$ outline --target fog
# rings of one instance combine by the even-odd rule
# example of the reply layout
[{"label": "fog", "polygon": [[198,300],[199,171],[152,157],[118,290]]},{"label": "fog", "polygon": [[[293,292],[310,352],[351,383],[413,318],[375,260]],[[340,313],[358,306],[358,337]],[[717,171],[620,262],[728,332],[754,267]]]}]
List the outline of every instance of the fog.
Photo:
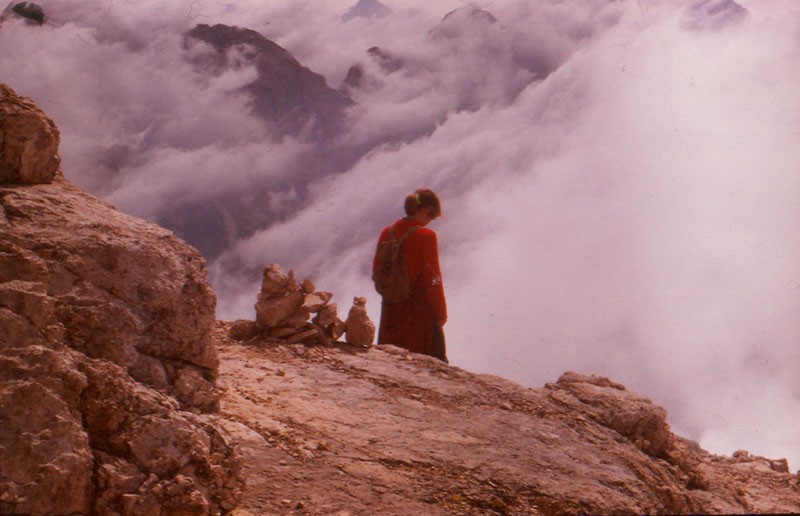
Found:
[{"label": "fog", "polygon": [[[127,212],[163,223],[177,211],[188,218],[197,206],[227,204],[253,212],[253,227],[221,236],[196,230],[186,237],[201,248],[213,240],[221,249],[209,262],[220,318],[253,318],[261,268],[275,262],[331,292],[344,316],[354,296],[366,296],[372,320],[379,319],[380,303],[368,276],[376,239],[382,227],[400,217],[403,196],[419,187],[432,187],[442,199],[444,216],[430,226],[437,231],[450,319],[445,329],[451,363],[471,371],[493,373],[536,388],[570,370],[607,376],[667,408],[673,430],[713,452],[730,454],[739,449],[800,465],[800,316],[800,93],[800,5],[792,1],[684,1],[508,0],[467,7],[461,1],[383,0],[384,10],[362,0],[259,2],[105,2],[41,0],[47,22],[39,28],[8,17],[0,26],[0,79],[39,104],[61,127],[63,167],[68,178]],[[352,164],[319,166],[312,178],[302,172],[319,143],[301,136],[271,137],[269,125],[251,114],[248,97],[239,92],[257,73],[247,64],[210,77],[191,64],[192,54],[205,49],[184,46],[183,34],[197,23],[236,25],[253,29],[290,51],[298,60],[338,89],[353,64],[361,64],[367,80],[351,96],[346,128],[328,148],[362,149]],[[365,51],[376,45],[403,64],[389,73]],[[471,11],[481,6],[495,19]]]}]

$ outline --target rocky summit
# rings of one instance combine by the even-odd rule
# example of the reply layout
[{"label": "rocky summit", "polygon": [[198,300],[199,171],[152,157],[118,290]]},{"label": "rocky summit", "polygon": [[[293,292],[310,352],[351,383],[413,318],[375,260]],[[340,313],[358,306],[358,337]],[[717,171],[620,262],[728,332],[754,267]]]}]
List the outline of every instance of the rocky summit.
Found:
[{"label": "rocky summit", "polygon": [[274,265],[266,266],[253,321],[215,322],[215,296],[207,284],[205,262],[198,252],[161,227],[125,215],[67,182],[58,164],[58,129],[31,101],[0,85],[0,513],[33,515],[372,514],[551,514],[800,513],[800,485],[784,459],[771,460],[740,451],[730,457],[713,455],[670,431],[665,410],[607,378],[572,372],[541,388],[526,388],[498,377],[477,374],[388,345],[370,346],[374,327],[357,297],[345,322],[339,318],[330,294]]}]

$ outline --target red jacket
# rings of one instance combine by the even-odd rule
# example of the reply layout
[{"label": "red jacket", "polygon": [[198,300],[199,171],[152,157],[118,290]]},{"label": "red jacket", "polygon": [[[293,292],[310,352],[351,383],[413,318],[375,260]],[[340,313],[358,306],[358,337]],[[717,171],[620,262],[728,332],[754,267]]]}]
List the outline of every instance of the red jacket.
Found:
[{"label": "red jacket", "polygon": [[[418,353],[431,354],[431,343],[435,327],[443,325],[447,319],[447,310],[438,255],[438,240],[435,232],[425,227],[421,227],[407,237],[403,244],[409,273],[414,286],[412,296],[407,300],[397,303],[383,302],[378,343],[390,343]],[[383,229],[378,243],[386,241],[390,238],[390,227],[395,226],[395,235],[399,238],[413,225],[421,225],[419,221],[408,218],[404,218]],[[373,271],[377,266],[377,254],[373,264]]]}]

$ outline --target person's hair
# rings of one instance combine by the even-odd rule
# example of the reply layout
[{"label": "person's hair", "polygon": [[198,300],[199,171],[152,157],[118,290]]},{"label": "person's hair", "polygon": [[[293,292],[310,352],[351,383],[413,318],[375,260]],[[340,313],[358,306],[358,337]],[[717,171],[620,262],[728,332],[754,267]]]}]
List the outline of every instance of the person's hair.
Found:
[{"label": "person's hair", "polygon": [[441,205],[439,200],[435,193],[429,189],[417,189],[414,193],[409,195],[405,198],[404,205],[405,213],[409,216],[415,215],[420,209],[427,208],[432,208],[430,213],[435,218],[441,216]]}]

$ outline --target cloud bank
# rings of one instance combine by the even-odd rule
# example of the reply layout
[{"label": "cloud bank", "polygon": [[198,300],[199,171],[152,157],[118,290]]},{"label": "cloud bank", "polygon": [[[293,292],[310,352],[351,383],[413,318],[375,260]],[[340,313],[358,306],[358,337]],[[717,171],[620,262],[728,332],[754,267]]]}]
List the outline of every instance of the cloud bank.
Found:
[{"label": "cloud bank", "polygon": [[[0,27],[0,79],[38,102],[60,124],[65,171],[72,180],[132,213],[160,221],[218,250],[210,264],[221,318],[252,317],[261,267],[275,261],[333,292],[344,311],[354,295],[366,295],[373,320],[379,317],[379,301],[369,282],[369,265],[380,228],[400,216],[403,195],[420,186],[434,188],[443,200],[445,216],[436,222],[450,313],[446,330],[452,363],[470,370],[497,374],[537,387],[568,370],[607,375],[667,407],[672,427],[712,451],[730,454],[738,448],[800,464],[800,383],[795,372],[800,359],[800,209],[799,136],[800,8],[792,2],[650,1],[495,2],[477,14],[459,2],[384,1],[379,15],[349,16],[356,2],[178,2],[166,7],[156,1],[97,3],[75,0],[41,3],[48,17],[41,28],[6,19]],[[348,110],[348,127],[327,148],[302,137],[271,138],[269,125],[252,115],[243,88],[257,72],[246,64],[209,77],[193,66],[182,35],[198,23],[222,23],[252,28],[289,50],[302,63],[338,89],[353,65],[361,65],[362,82],[347,92],[357,104]],[[220,217],[210,221],[205,210],[216,203]],[[249,215],[249,227],[227,217]],[[377,46],[385,60],[369,56]]]}]

